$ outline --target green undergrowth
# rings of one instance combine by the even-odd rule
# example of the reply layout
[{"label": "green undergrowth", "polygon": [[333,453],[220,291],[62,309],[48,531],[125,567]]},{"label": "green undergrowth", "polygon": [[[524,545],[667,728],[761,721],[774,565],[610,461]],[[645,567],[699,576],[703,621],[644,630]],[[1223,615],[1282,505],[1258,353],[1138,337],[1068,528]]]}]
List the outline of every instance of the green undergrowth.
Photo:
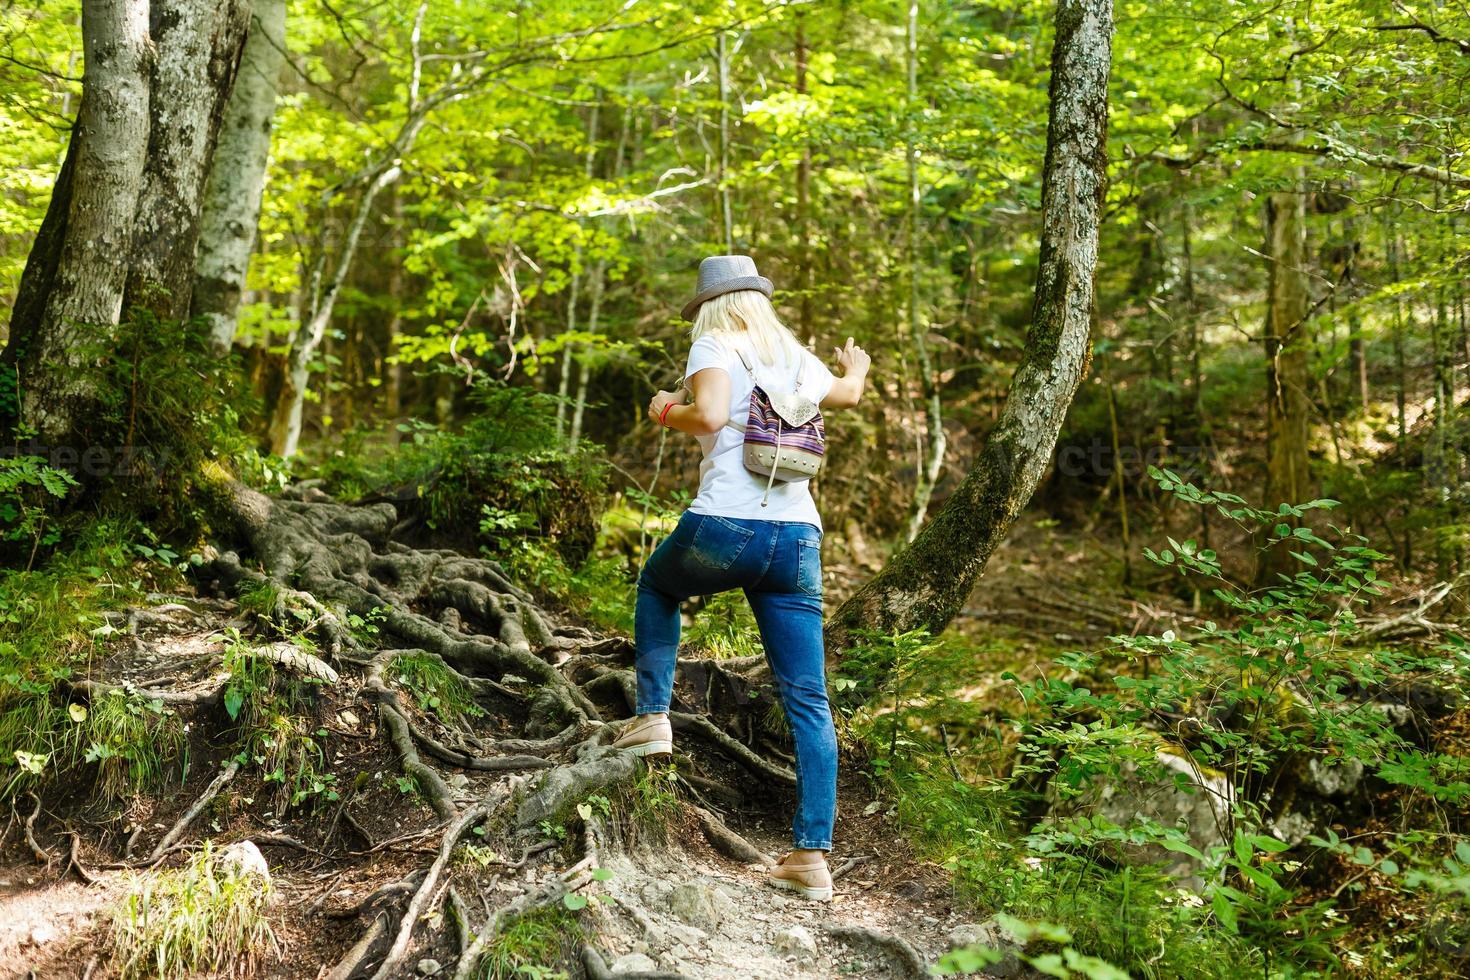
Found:
[{"label": "green undergrowth", "polygon": [[[1325,520],[1333,500],[1259,511],[1232,495],[1199,490],[1166,471],[1153,472],[1162,491],[1243,525],[1244,535],[1290,556],[1294,567],[1263,588],[1233,580],[1221,558],[1187,540],[1144,552],[1150,562],[1211,585],[1209,616],[1154,635],[1119,635],[1097,650],[1061,654],[1038,671],[1005,673],[1012,695],[971,701],[983,658],[963,638],[935,641],[923,633],[864,636],[831,680],[844,740],[871,772],[880,808],[899,823],[922,855],[951,869],[958,897],[985,917],[1004,911],[1029,941],[1022,958],[1054,976],[1232,977],[1451,975],[1459,970],[1470,935],[1470,847],[1463,807],[1470,794],[1462,746],[1432,732],[1416,742],[1392,723],[1391,703],[1412,685],[1461,706],[1470,685],[1470,646],[1454,638],[1416,646],[1375,644],[1361,632],[1362,611],[1383,589],[1369,543]],[[1161,826],[1140,813],[1114,825],[1097,806],[1102,787],[1191,791],[1164,763],[1180,757],[1229,790],[1216,827]],[[1335,801],[1305,835],[1283,839],[1273,819],[1290,808],[1306,759],[1328,767],[1361,766],[1373,796]],[[1194,882],[1169,877],[1146,856],[1164,853],[1191,861]],[[951,960],[953,970],[975,969],[984,955]],[[1219,830],[1207,844],[1197,834]]]},{"label": "green undergrowth", "polygon": [[145,693],[123,688],[93,699],[70,693],[69,681],[95,677],[116,629],[105,620],[106,612],[144,603],[146,592],[177,586],[173,552],[160,546],[135,522],[117,519],[96,519],[74,527],[66,541],[36,570],[0,570],[0,802],[60,777],[91,777],[97,796],[110,806],[137,792],[161,788],[167,780],[181,778],[185,744],[182,725],[176,713]]},{"label": "green undergrowth", "polygon": [[568,975],[555,964],[575,959],[575,951],[585,937],[584,928],[575,916],[565,908],[552,906],[533,910],[519,916],[503,927],[480,961],[477,976],[482,980],[556,980]]},{"label": "green undergrowth", "polygon": [[[224,691],[224,709],[235,726],[236,758],[242,765],[254,765],[265,784],[273,789],[275,810],[282,813],[292,808],[339,800],[336,775],[330,771],[324,742],[329,733],[315,721],[321,684],[316,678],[302,678],[253,653],[253,647],[233,630],[226,643],[224,665],[230,676]],[[302,636],[294,639],[307,653],[315,653],[313,646]]]},{"label": "green undergrowth", "polygon": [[390,666],[390,672],[394,680],[407,690],[421,711],[437,715],[445,723],[452,726],[465,724],[469,719],[483,716],[485,712],[476,702],[469,686],[436,655],[425,653],[402,653],[394,657]]},{"label": "green undergrowth", "polygon": [[473,539],[497,557],[505,557],[530,540],[544,542],[572,569],[578,569],[593,551],[606,498],[606,469],[595,447],[586,444],[575,451],[560,448],[555,429],[555,398],[533,390],[483,380],[470,390],[471,414],[458,429],[443,429],[421,422],[399,424],[393,448],[382,433],[373,429],[347,433],[325,448],[311,469],[334,494],[346,497],[380,495],[394,500],[402,516],[417,517],[429,538],[439,538],[458,547]]},{"label": "green undergrowth", "polygon": [[122,978],[185,978],[204,972],[212,974],[248,975],[263,955],[281,951],[266,918],[272,890],[268,880],[225,857],[208,841],[183,867],[138,873],[130,876],[127,894],[110,912],[114,965]]}]

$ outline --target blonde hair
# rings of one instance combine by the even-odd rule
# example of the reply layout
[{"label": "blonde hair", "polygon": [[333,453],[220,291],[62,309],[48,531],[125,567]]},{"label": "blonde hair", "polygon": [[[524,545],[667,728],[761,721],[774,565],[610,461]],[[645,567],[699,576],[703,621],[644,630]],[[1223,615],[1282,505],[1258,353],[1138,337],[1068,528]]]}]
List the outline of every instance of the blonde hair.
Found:
[{"label": "blonde hair", "polygon": [[691,333],[691,341],[696,341],[708,335],[727,340],[736,337],[746,337],[760,361],[765,364],[792,363],[802,349],[799,341],[779,319],[768,297],[760,290],[746,289],[719,294],[699,306]]}]

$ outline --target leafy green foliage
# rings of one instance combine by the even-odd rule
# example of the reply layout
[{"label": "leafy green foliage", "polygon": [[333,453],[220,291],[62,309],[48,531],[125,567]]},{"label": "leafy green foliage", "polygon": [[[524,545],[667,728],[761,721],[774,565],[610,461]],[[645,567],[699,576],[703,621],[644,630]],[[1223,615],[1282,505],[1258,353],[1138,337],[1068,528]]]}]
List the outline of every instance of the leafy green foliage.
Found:
[{"label": "leafy green foliage", "polygon": [[555,965],[567,960],[584,934],[582,926],[568,908],[552,907],[534,910],[518,917],[504,927],[489,946],[479,965],[478,976],[484,980],[550,980],[567,975]]},{"label": "leafy green foliage", "polygon": [[50,778],[72,775],[91,766],[100,798],[114,804],[136,791],[159,788],[182,757],[182,730],[177,715],[141,692],[125,688],[90,699],[70,691],[70,680],[88,676],[116,630],[105,618],[107,612],[131,603],[143,603],[145,589],[175,574],[166,567],[141,560],[137,545],[146,539],[132,522],[100,520],[78,525],[70,540],[36,571],[0,570],[0,799],[7,799]]},{"label": "leafy green foliage", "polygon": [[330,772],[323,743],[329,733],[312,721],[319,682],[311,678],[297,678],[264,657],[256,656],[251,646],[235,631],[227,639],[224,664],[230,675],[223,692],[223,707],[236,728],[239,761],[259,768],[263,782],[276,788],[275,801],[280,810],[341,798],[334,773]]},{"label": "leafy green foliage", "polygon": [[733,591],[712,596],[703,604],[684,635],[684,641],[693,649],[709,657],[719,659],[757,655],[763,650],[754,617],[742,593]]},{"label": "leafy green foliage", "polygon": [[475,702],[469,686],[436,655],[424,653],[402,653],[392,659],[390,670],[395,679],[407,689],[421,710],[433,713],[450,725],[461,724],[470,718],[482,716],[484,712]]}]

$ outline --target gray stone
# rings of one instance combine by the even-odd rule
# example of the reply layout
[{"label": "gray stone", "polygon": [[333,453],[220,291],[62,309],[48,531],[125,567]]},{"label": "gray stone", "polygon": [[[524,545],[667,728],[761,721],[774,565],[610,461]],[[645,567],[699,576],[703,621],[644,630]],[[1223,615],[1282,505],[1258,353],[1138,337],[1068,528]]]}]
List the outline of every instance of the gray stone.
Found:
[{"label": "gray stone", "polygon": [[1413,710],[1406,705],[1387,702],[1375,702],[1370,706],[1376,711],[1382,715],[1387,723],[1397,729],[1402,729],[1411,727],[1415,719]]},{"label": "gray stone", "polygon": [[438,960],[431,958],[425,958],[419,960],[416,967],[419,974],[425,976],[432,976],[441,972],[442,966]]},{"label": "gray stone", "polygon": [[1016,954],[1019,947],[1000,924],[993,919],[980,923],[961,923],[949,931],[946,938],[951,949],[959,949],[971,946],[980,946],[1006,953],[1004,959],[979,971],[982,976],[1006,978],[1021,976],[1022,966]]},{"label": "gray stone", "polygon": [[672,913],[684,923],[708,930],[715,929],[733,906],[732,900],[722,892],[699,883],[690,882],[674,886],[668,895],[667,902]]},{"label": "gray stone", "polygon": [[1356,759],[1337,760],[1330,764],[1318,758],[1309,758],[1306,764],[1302,780],[1306,785],[1323,796],[1344,796],[1353,792],[1361,782],[1365,769],[1364,764]]},{"label": "gray stone", "polygon": [[708,933],[704,930],[694,926],[678,924],[669,927],[666,934],[676,942],[691,947],[697,947],[708,940]]},{"label": "gray stone", "polygon": [[799,925],[794,925],[776,932],[772,943],[778,952],[795,954],[799,959],[803,957],[815,957],[817,953],[817,946],[815,938],[806,927]]},{"label": "gray stone", "polygon": [[1270,827],[1276,837],[1293,847],[1305,842],[1309,836],[1317,832],[1316,823],[1304,813],[1291,811],[1279,815],[1271,820]]},{"label": "gray stone", "polygon": [[[1177,749],[1162,747],[1155,753],[1157,772],[1142,772],[1131,762],[1122,764],[1118,778],[1111,780],[1099,779],[1078,797],[1053,802],[1050,819],[1061,819],[1077,814],[1094,814],[1122,827],[1134,826],[1143,818],[1169,828],[1185,826],[1190,844],[1203,853],[1226,843],[1222,830],[1227,825],[1235,788],[1224,774],[1201,769]],[[1157,864],[1186,887],[1202,891],[1206,883],[1197,875],[1200,863],[1192,857],[1152,845],[1124,848],[1123,857],[1134,864]]]},{"label": "gray stone", "polygon": [[615,975],[621,973],[654,972],[658,971],[658,965],[654,960],[645,954],[634,952],[619,957],[610,964],[610,972]]}]

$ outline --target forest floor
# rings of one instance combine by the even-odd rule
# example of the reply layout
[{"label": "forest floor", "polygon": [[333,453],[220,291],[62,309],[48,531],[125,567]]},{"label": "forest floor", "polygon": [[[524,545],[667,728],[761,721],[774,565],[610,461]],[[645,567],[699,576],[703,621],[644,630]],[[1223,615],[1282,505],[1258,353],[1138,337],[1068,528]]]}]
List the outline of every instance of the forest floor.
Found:
[{"label": "forest floor", "polygon": [[[258,619],[233,599],[186,594],[149,595],[89,674],[108,683],[207,699],[189,721],[186,778],[129,800],[120,814],[99,802],[89,781],[56,781],[40,795],[32,825],[34,846],[20,832],[32,807],[23,796],[0,854],[0,977],[112,977],[112,915],[144,876],[175,865],[195,841],[254,841],[269,861],[274,891],[268,915],[280,954],[261,956],[256,975],[285,978],[325,978],[374,923],[436,855],[445,823],[426,799],[399,780],[399,759],[382,734],[372,692],[356,671],[344,670],[338,683],[322,686],[311,709],[321,773],[331,772],[333,790],[316,793],[302,805],[287,806],[280,786],[249,765],[189,823],[179,822],[238,749],[238,730],[210,698],[226,675],[228,645],[259,627]],[[680,806],[664,811],[658,826],[615,820],[599,862],[610,875],[581,889],[593,899],[561,940],[560,963],[574,963],[591,947],[620,975],[680,975],[700,978],[913,977],[945,951],[974,938],[977,922],[953,901],[945,870],[917,858],[861,774],[845,773],[840,790],[836,898],[831,904],[804,901],[765,885],[763,867],[721,855],[700,830],[695,803],[721,814],[728,827],[768,856],[787,847],[791,790],[716,766],[702,792],[679,780]],[[459,853],[452,874],[479,914],[533,890],[536,880],[576,864],[575,828],[543,825],[543,843],[526,846],[519,865],[493,855],[481,867]],[[437,963],[448,977],[463,946],[436,901],[393,976],[423,975]],[[465,771],[447,779],[458,798],[471,801],[495,786],[527,787],[537,776]],[[515,712],[490,712],[476,723],[477,735],[488,741],[521,734]],[[414,723],[445,735],[436,718],[411,704]],[[714,797],[724,785],[744,789],[740,799]],[[178,842],[159,853],[167,832],[183,826]]]}]

